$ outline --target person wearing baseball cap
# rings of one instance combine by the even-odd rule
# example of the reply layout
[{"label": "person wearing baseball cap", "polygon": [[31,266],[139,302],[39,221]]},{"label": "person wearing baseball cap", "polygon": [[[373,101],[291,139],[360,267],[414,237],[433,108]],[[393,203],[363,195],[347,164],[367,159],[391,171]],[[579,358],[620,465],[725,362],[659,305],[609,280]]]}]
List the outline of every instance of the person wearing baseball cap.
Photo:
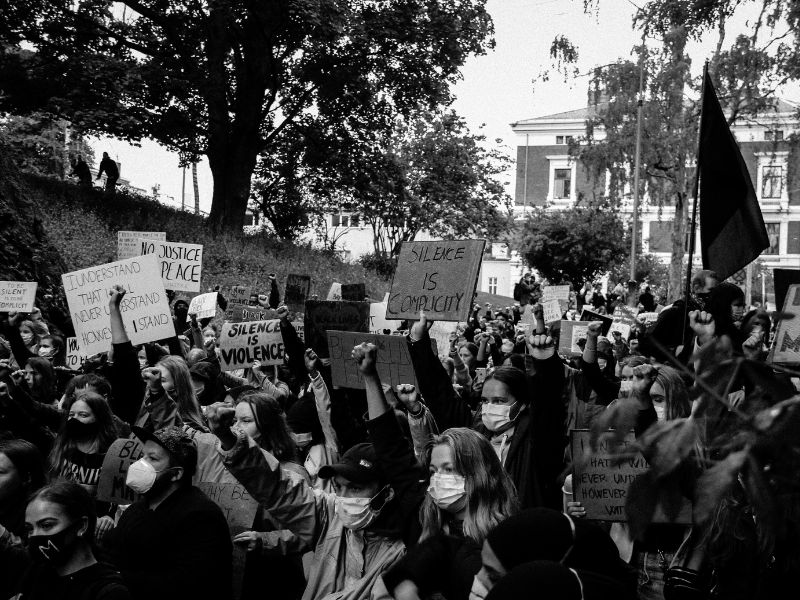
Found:
[{"label": "person wearing baseball cap", "polygon": [[261,450],[243,434],[232,430],[233,409],[222,404],[211,405],[207,414],[210,427],[219,439],[225,466],[278,522],[280,526],[307,540],[314,552],[303,600],[313,600],[332,597],[354,599],[371,597],[384,590],[380,575],[404,554],[406,546],[415,543],[420,533],[418,513],[425,490],[413,450],[403,435],[394,413],[387,402],[376,370],[377,350],[373,345],[363,344],[354,348],[353,356],[364,378],[369,409],[367,426],[372,442],[354,445],[337,461],[319,468],[319,478],[331,480],[335,494],[311,488],[307,482],[290,479],[273,456]]},{"label": "person wearing baseball cap", "polygon": [[141,496],[124,511],[106,544],[111,559],[121,572],[134,599],[165,600],[180,597],[214,600],[230,598],[232,547],[227,522],[220,508],[191,483],[197,464],[197,447],[187,433],[180,427],[168,426],[151,433],[138,427],[132,429],[143,445],[141,458],[129,466],[126,477],[126,486]]}]

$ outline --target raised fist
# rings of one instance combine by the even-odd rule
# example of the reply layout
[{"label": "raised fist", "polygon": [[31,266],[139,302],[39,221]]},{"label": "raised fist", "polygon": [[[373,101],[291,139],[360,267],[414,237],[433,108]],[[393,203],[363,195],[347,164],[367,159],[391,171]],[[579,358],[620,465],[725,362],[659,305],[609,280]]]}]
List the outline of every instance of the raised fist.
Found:
[{"label": "raised fist", "polygon": [[221,434],[227,436],[230,432],[234,422],[235,413],[235,409],[223,402],[218,402],[211,405],[206,408],[206,416],[211,432],[219,437]]},{"label": "raised fist", "polygon": [[365,375],[372,375],[376,374],[377,349],[376,345],[365,342],[353,348],[352,355],[353,359],[355,360],[361,373]]},{"label": "raised fist", "polygon": [[418,341],[429,335],[428,332],[433,323],[434,322],[429,323],[423,311],[420,311],[420,319],[414,322],[410,329],[409,333],[412,341]]},{"label": "raised fist", "polygon": [[592,337],[597,338],[601,335],[603,322],[599,321],[595,321],[590,323],[587,328],[587,337]]},{"label": "raised fist", "polygon": [[157,392],[162,389],[161,378],[161,372],[158,368],[152,367],[147,367],[141,370],[142,379],[146,382],[148,387],[151,392]]},{"label": "raised fist", "polygon": [[697,337],[701,345],[709,341],[715,336],[716,330],[715,322],[713,316],[710,312],[702,311],[691,311],[689,314],[689,325]]},{"label": "raised fist", "polygon": [[319,365],[319,359],[315,352],[311,349],[307,349],[304,354],[304,360],[306,369],[310,373],[318,371]]},{"label": "raised fist", "polygon": [[555,353],[554,339],[550,336],[545,334],[534,334],[529,337],[528,342],[529,348],[534,359],[541,360],[545,360],[553,356]]},{"label": "raised fist", "polygon": [[122,299],[126,293],[126,290],[121,286],[117,284],[112,287],[109,292],[109,306],[118,308]]}]

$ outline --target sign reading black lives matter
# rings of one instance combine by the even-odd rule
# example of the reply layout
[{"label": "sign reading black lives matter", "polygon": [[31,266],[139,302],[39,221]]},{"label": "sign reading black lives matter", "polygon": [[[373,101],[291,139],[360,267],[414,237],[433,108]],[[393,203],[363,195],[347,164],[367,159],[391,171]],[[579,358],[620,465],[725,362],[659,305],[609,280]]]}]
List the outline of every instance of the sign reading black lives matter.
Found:
[{"label": "sign reading black lives matter", "polygon": [[124,287],[126,293],[119,305],[125,329],[132,343],[137,345],[174,336],[175,332],[169,305],[160,274],[160,266],[155,255],[139,256],[62,275],[62,281],[79,347],[82,353],[88,356],[111,350],[111,336],[109,302],[109,291],[116,283]]},{"label": "sign reading black lives matter", "polygon": [[419,319],[419,311],[424,311],[428,319],[444,321],[464,321],[468,319],[486,242],[482,240],[461,240],[455,241],[420,242],[404,242],[401,247],[397,266],[387,304],[386,319]]}]

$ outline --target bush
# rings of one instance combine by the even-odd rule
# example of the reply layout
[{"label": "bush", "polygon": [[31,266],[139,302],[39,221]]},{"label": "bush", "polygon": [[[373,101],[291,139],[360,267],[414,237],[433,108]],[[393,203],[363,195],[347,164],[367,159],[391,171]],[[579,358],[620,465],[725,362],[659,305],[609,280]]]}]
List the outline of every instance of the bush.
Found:
[{"label": "bush", "polygon": [[373,253],[362,256],[358,261],[362,266],[369,271],[374,271],[380,277],[389,282],[393,278],[397,265],[397,258],[387,257],[378,253]]}]

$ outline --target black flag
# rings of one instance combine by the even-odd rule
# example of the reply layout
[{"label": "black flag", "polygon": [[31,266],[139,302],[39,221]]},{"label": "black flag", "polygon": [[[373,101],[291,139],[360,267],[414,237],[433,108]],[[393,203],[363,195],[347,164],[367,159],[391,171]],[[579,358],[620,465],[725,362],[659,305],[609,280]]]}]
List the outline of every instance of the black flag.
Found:
[{"label": "black flag", "polygon": [[769,240],[752,181],[736,141],[728,126],[709,75],[705,71],[698,157],[700,176],[700,201],[699,206],[703,268],[714,270],[721,279],[729,277],[757,258],[762,251],[770,246]]}]

